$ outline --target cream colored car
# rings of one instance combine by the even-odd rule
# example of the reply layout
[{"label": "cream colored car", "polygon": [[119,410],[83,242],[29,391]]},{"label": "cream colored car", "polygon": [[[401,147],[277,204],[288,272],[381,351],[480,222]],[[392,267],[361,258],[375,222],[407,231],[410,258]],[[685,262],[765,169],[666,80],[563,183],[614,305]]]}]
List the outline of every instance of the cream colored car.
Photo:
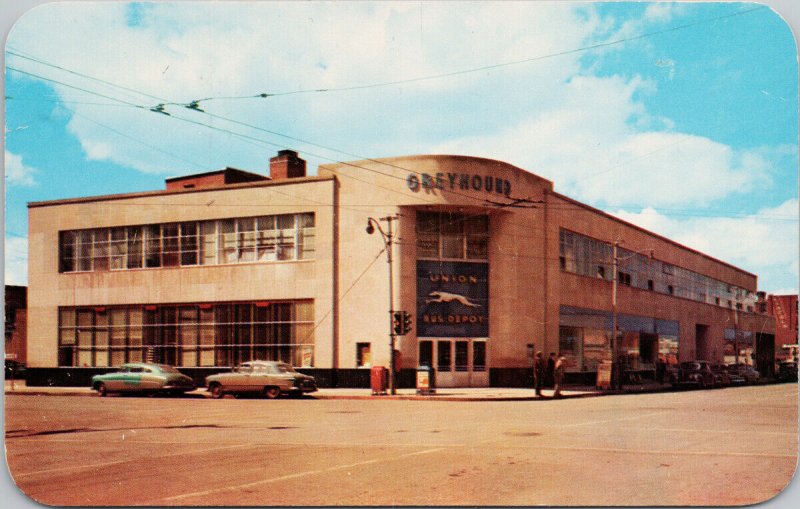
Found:
[{"label": "cream colored car", "polygon": [[271,399],[278,397],[282,394],[298,395],[318,391],[313,377],[298,372],[290,365],[282,362],[272,361],[249,361],[241,364],[231,372],[212,375],[206,378],[206,386],[212,398],[222,398],[226,394],[242,395],[247,394],[255,395],[259,394]]}]

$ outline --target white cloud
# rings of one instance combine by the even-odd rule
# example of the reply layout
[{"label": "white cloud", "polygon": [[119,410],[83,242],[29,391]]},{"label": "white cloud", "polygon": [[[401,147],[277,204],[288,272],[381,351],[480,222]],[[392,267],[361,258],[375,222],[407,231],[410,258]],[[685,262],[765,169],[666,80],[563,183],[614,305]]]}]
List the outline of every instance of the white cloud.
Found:
[{"label": "white cloud", "polygon": [[15,237],[5,237],[5,244],[4,257],[5,285],[12,285],[27,286],[27,262],[28,258],[27,249],[27,238]]},{"label": "white cloud", "polygon": [[37,185],[33,175],[37,173],[37,170],[24,164],[21,156],[12,153],[6,150],[4,156],[6,184],[10,186],[20,186],[29,187]]},{"label": "white cloud", "polygon": [[637,78],[579,76],[570,80],[557,104],[533,118],[492,135],[457,139],[432,147],[434,152],[452,152],[476,155],[494,154],[496,158],[509,161],[554,181],[558,191],[588,202],[613,206],[633,204],[659,206],[679,204],[704,207],[714,200],[769,185],[769,149],[739,150],[704,137],[672,131],[668,120],[651,116],[637,97],[653,92],[653,83]]},{"label": "white cloud", "polygon": [[[126,4],[51,4],[29,12],[14,26],[8,46],[76,71],[141,92],[125,91],[9,55],[11,65],[146,107],[142,108],[65,104],[84,118],[73,116],[68,128],[78,138],[88,159],[104,159],[143,171],[174,174],[198,169],[177,161],[188,159],[204,169],[230,165],[250,169],[265,169],[267,159],[278,147],[247,141],[147,111],[164,100],[184,102],[210,96],[237,96],[320,88],[334,88],[407,79],[519,60],[579,47],[594,33],[599,22],[589,6],[562,3],[459,3],[456,17],[451,3],[371,3],[197,3],[190,10],[178,3],[162,3],[137,10],[136,25],[132,27]],[[301,94],[266,99],[208,101],[202,106],[210,112],[347,150],[356,145],[361,156],[375,156],[386,141],[404,129],[402,115],[422,112],[449,130],[451,119],[443,109],[457,94],[468,94],[461,104],[480,103],[479,113],[507,100],[497,96],[497,82],[525,91],[530,99],[525,108],[537,109],[560,94],[550,92],[579,69],[579,53],[486,73],[419,82],[413,85],[363,90],[353,93]],[[314,153],[312,147],[221,121],[175,106],[166,107],[177,116]],[[61,86],[54,86],[64,99],[101,102],[106,100]],[[397,120],[386,124],[386,133],[366,127],[378,113]],[[336,138],[341,121],[362,130],[344,140]],[[505,104],[506,110],[520,111],[518,104]],[[99,126],[97,121],[114,128],[126,136]],[[143,148],[142,141],[159,150]],[[335,159],[353,158],[333,153]],[[436,113],[426,104],[438,104]],[[418,137],[408,145],[419,145]]]},{"label": "white cloud", "polygon": [[652,208],[647,208],[638,213],[617,211],[616,216],[717,258],[726,261],[758,275],[760,288],[770,293],[798,293],[797,285],[793,289],[785,286],[787,281],[797,282],[800,277],[800,234],[798,230],[798,219],[800,215],[800,206],[797,199],[790,199],[775,207],[761,209],[754,214],[726,217],[691,217],[669,216]]}]

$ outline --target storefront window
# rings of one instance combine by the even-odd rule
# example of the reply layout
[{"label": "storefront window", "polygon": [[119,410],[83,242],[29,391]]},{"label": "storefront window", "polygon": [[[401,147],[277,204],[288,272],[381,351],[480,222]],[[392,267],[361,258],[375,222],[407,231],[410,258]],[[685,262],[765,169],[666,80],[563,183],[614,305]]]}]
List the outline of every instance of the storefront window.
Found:
[{"label": "storefront window", "polygon": [[[595,371],[600,362],[612,360],[611,330],[613,315],[607,311],[561,306],[559,346],[561,354],[570,359],[571,370]],[[634,315],[618,314],[617,325],[621,332],[618,346],[619,360],[625,363],[627,369],[636,370],[654,370],[660,355],[672,364],[677,363],[679,325],[677,321],[666,320]]]},{"label": "storefront window", "polygon": [[257,359],[285,361],[293,365],[309,367],[313,365],[314,331],[313,302],[300,301],[296,302],[269,302],[222,304],[205,304],[184,306],[156,305],[101,308],[62,308],[59,312],[59,364],[63,366],[116,366],[123,363],[144,360],[182,366],[230,366],[239,362]]},{"label": "storefront window", "polygon": [[582,337],[582,329],[575,327],[565,327],[563,326],[559,328],[559,355],[565,357],[567,360],[568,371],[581,371],[582,367],[582,357],[581,352],[583,340]]}]

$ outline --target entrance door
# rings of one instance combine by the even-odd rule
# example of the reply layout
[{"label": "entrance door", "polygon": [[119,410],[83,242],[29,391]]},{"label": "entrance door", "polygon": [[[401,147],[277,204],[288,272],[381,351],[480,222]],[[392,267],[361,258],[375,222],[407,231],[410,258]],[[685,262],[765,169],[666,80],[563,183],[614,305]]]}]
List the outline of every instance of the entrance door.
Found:
[{"label": "entrance door", "polygon": [[708,351],[709,350],[708,346],[709,326],[701,324],[696,324],[695,331],[696,329],[695,336],[696,340],[695,347],[695,359],[690,360],[711,360]]},{"label": "entrance door", "polygon": [[447,339],[423,340],[419,342],[419,355],[420,363],[430,362],[436,370],[435,382],[437,387],[485,387],[489,385],[489,381],[487,357],[487,341],[483,339],[476,339],[460,338],[458,339]]}]

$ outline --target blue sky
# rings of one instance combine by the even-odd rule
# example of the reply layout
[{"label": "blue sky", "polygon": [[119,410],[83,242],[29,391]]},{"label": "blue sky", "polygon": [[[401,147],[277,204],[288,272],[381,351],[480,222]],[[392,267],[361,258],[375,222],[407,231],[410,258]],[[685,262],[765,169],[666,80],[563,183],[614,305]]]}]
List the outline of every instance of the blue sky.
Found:
[{"label": "blue sky", "polygon": [[[6,45],[6,186],[5,281],[26,285],[27,202],[163,188],[163,178],[230,166],[265,173],[270,157],[281,148],[297,149],[314,169],[325,162],[421,153],[458,153],[504,160],[554,181],[556,190],[755,273],[763,291],[796,294],[798,286],[798,248],[797,51],[789,26],[770,8],[750,3],[586,3],[568,2],[316,3],[104,3],[46,4],[25,14],[12,29]],[[400,81],[392,85],[314,93],[306,90],[346,88]],[[199,104],[204,114],[179,105],[210,97]],[[149,109],[164,102],[180,103],[165,106],[171,117]],[[287,93],[262,99],[260,93]]]}]

